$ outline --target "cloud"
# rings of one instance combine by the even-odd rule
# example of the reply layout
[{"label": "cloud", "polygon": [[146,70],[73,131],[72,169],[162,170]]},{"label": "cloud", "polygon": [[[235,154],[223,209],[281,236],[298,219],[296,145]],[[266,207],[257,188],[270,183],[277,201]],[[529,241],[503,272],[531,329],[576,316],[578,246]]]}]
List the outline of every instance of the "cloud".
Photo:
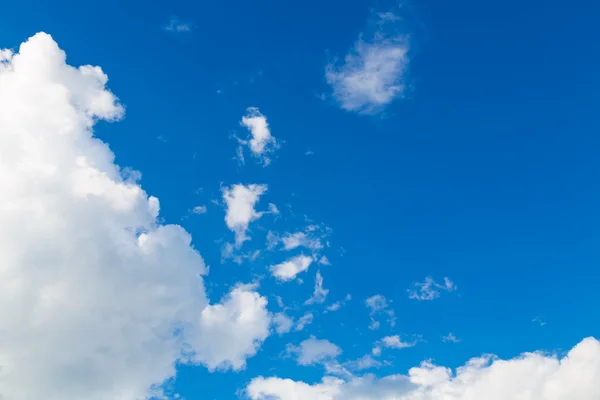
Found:
[{"label": "cloud", "polygon": [[382,314],[388,315],[388,322],[392,327],[395,326],[395,322],[396,318],[393,310],[389,308],[387,300],[383,295],[377,294],[366,299],[365,302],[366,306],[370,309],[370,313],[371,323],[368,329],[375,330],[380,327],[380,321],[376,317]]},{"label": "cloud", "polygon": [[236,246],[239,247],[249,238],[246,234],[250,222],[252,222],[260,218],[264,213],[255,211],[255,206],[261,195],[267,191],[267,186],[263,185],[251,184],[246,186],[242,184],[235,184],[228,188],[222,189],[224,199],[226,206],[226,212],[225,221],[227,226],[235,235]]},{"label": "cloud", "polygon": [[183,22],[179,20],[175,17],[172,17],[169,22],[164,28],[166,31],[173,32],[190,32],[191,30],[191,24],[189,23]]},{"label": "cloud", "polygon": [[375,368],[379,368],[382,364],[381,362],[373,358],[371,355],[368,354],[358,359],[350,361],[344,363],[344,366],[354,371],[362,371],[368,369]]},{"label": "cloud", "polygon": [[[259,158],[265,166],[269,165],[271,160],[267,155],[278,149],[280,146],[277,140],[272,135],[266,118],[256,107],[249,107],[246,116],[242,117],[240,124],[248,129],[250,133],[250,137],[249,140],[244,140],[238,139],[239,143],[248,147],[254,157]],[[238,149],[238,159],[241,155],[241,160],[243,160],[243,152],[241,146]]]},{"label": "cloud", "polygon": [[313,262],[313,258],[308,256],[303,255],[299,255],[291,258],[284,262],[270,267],[270,270],[273,276],[279,280],[284,281],[288,281],[293,279],[300,273],[307,270]]},{"label": "cloud", "polygon": [[315,285],[314,292],[311,298],[304,303],[307,305],[315,303],[320,304],[324,302],[329,292],[329,290],[323,288],[323,279],[319,271],[317,271],[315,279]]},{"label": "cloud", "polygon": [[374,114],[403,94],[405,90],[404,78],[409,62],[408,57],[409,43],[408,36],[396,33],[398,18],[393,13],[378,14],[376,32],[370,37],[366,38],[367,35],[361,34],[351,50],[345,57],[343,63],[331,63],[326,66],[325,79],[332,88],[334,98],[343,109],[364,114]]},{"label": "cloud", "polygon": [[546,324],[546,322],[542,320],[539,316],[535,316],[537,317],[533,318],[532,323],[535,323],[539,325],[540,326],[545,326]]},{"label": "cloud", "polygon": [[39,33],[21,45],[18,53],[2,52],[4,60],[0,65],[0,252],[0,397],[12,400],[101,400],[108,399],[137,400],[160,394],[159,385],[175,375],[177,363],[202,363],[209,367],[242,368],[246,358],[254,354],[268,333],[269,315],[266,310],[266,300],[250,287],[238,286],[218,304],[208,305],[202,276],[208,273],[203,260],[191,243],[191,237],[181,226],[161,224],[158,199],[147,195],[137,181],[139,174],[119,167],[108,145],[93,135],[93,126],[98,120],[115,121],[123,117],[124,109],[105,86],[108,79],[101,68],[87,65],[77,68],[67,65],[65,54],[48,34]]},{"label": "cloud", "polygon": [[307,313],[298,319],[295,328],[296,331],[302,331],[305,327],[313,322],[313,317],[314,317],[312,313]]},{"label": "cloud", "polygon": [[434,365],[429,362],[424,362],[408,371],[408,375],[390,375],[379,379],[370,374],[343,379],[328,375],[319,383],[311,385],[303,382],[273,377],[269,378],[257,377],[250,382],[246,391],[251,400],[446,400],[497,400],[516,399],[539,400],[594,400],[600,398],[600,387],[597,383],[600,378],[600,342],[593,338],[586,338],[562,357],[541,353],[526,353],[510,360],[501,360],[491,356],[484,356],[472,359],[453,373],[451,369]]},{"label": "cloud", "polygon": [[387,336],[382,338],[380,344],[387,348],[398,349],[410,348],[415,346],[417,342],[416,340],[411,342],[405,342],[400,339],[399,335],[395,335],[391,336]]},{"label": "cloud", "polygon": [[311,250],[318,250],[323,248],[320,239],[316,238],[310,238],[306,233],[302,232],[298,232],[294,233],[287,233],[280,239],[283,244],[283,250],[292,250],[302,246]]},{"label": "cloud", "polygon": [[197,206],[192,209],[192,213],[199,215],[201,214],[205,214],[207,211],[207,207],[202,205],[198,206]]},{"label": "cloud", "polygon": [[200,321],[200,333],[190,342],[198,352],[194,357],[194,361],[204,364],[211,370],[218,369],[228,369],[239,370],[244,368],[248,357],[255,355],[262,342],[269,336],[269,329],[271,322],[271,317],[266,309],[267,300],[254,291],[254,285],[238,285],[218,304],[208,306],[202,311]]},{"label": "cloud", "polygon": [[447,334],[449,335],[443,336],[442,337],[442,341],[445,342],[457,343],[461,341],[452,333]]},{"label": "cloud", "polygon": [[290,332],[293,326],[294,322],[293,318],[289,317],[285,313],[281,312],[273,315],[273,323],[275,326],[276,333],[280,335]]},{"label": "cloud", "polygon": [[412,285],[417,289],[408,289],[409,298],[421,301],[428,301],[433,300],[439,298],[440,294],[440,289],[446,291],[451,292],[456,290],[456,286],[449,278],[445,277],[443,285],[437,283],[430,277],[426,277],[422,283],[416,282]]},{"label": "cloud", "polygon": [[304,366],[317,364],[318,363],[322,363],[334,359],[342,353],[341,349],[339,347],[327,340],[316,339],[313,335],[308,339],[302,341],[298,347],[296,347],[288,344],[287,353],[297,355],[297,363]]}]

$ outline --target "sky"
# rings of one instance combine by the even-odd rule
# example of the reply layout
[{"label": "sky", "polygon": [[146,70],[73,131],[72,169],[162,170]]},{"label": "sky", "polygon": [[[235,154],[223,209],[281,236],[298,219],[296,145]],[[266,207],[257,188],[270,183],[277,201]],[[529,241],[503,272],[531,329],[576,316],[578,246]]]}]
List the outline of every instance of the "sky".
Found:
[{"label": "sky", "polygon": [[249,2],[123,1],[86,2],[25,0],[3,5],[0,17],[0,131],[0,397],[4,400],[236,400],[597,400],[600,396],[599,252],[600,230],[600,153],[599,4],[590,1],[458,2],[364,0],[290,3],[258,0]]}]

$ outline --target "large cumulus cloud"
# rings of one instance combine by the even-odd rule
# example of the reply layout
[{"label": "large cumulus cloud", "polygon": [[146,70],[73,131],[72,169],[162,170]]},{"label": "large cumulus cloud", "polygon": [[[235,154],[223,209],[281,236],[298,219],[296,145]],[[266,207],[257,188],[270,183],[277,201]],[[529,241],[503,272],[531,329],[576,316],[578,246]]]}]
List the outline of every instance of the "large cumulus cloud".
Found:
[{"label": "large cumulus cloud", "polygon": [[[266,300],[248,286],[237,286],[220,304],[208,305],[202,278],[207,272],[203,260],[191,244],[191,236],[179,225],[163,225],[158,222],[159,201],[146,194],[136,179],[138,174],[121,169],[114,162],[114,156],[107,145],[93,136],[92,128],[97,120],[119,120],[125,111],[112,93],[106,89],[107,77],[99,67],[87,66],[76,68],[67,65],[65,54],[48,34],[39,33],[21,45],[17,54],[3,49],[0,55],[0,398],[10,400],[139,400],[160,392],[157,385],[174,375],[176,362],[202,363],[211,368],[244,368],[246,358],[254,354],[269,332],[270,316],[266,310]],[[235,332],[233,345],[222,343],[228,339],[218,332]]]}]

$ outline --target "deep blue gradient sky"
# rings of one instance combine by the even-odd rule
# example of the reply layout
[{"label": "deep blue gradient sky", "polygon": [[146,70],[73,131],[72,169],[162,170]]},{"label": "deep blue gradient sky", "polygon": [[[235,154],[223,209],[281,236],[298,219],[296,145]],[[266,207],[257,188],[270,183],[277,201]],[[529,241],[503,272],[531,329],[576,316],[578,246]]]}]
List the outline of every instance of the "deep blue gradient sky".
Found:
[{"label": "deep blue gradient sky", "polygon": [[[108,85],[126,107],[126,119],[115,124],[101,123],[95,131],[116,153],[116,163],[142,171],[144,190],[160,198],[162,219],[185,226],[210,268],[209,296],[216,301],[233,283],[266,274],[265,266],[282,261],[281,254],[267,253],[255,263],[221,263],[221,245],[232,236],[223,221],[224,209],[210,200],[220,200],[222,186],[237,183],[265,183],[270,187],[259,208],[274,202],[283,213],[280,220],[265,216],[251,227],[253,240],[249,248],[263,249],[267,230],[293,231],[302,227],[306,218],[331,228],[330,266],[321,267],[329,304],[351,293],[352,299],[338,313],[315,312],[315,322],[304,331],[270,336],[243,372],[210,373],[203,367],[182,367],[174,386],[188,399],[230,399],[256,375],[275,375],[313,381],[321,379],[322,371],[298,367],[293,358],[282,357],[287,343],[297,343],[312,335],[335,342],[351,360],[370,352],[373,342],[388,334],[422,334],[422,344],[390,354],[392,365],[381,368],[376,374],[402,373],[425,358],[450,367],[460,366],[470,357],[489,352],[504,358],[539,349],[568,349],[587,336],[600,336],[600,321],[597,317],[600,250],[600,155],[599,3],[590,1],[413,1],[400,7],[387,1],[238,1],[200,2],[112,1],[101,2],[23,0],[4,4],[0,13],[0,47],[16,46],[38,31],[48,32],[67,53],[69,65],[99,64],[110,78]],[[375,10],[391,10],[403,15],[403,28],[412,35],[405,94],[375,115],[360,115],[340,109],[332,98],[322,99],[319,95],[331,92],[324,77],[325,64],[347,53]],[[234,160],[236,144],[233,134],[246,134],[239,122],[247,107],[258,107],[267,118],[272,132],[283,143],[267,168],[249,159],[243,167]],[[276,311],[275,294],[300,305],[312,293],[315,268],[304,277],[304,284],[281,284],[265,279],[260,288]],[[447,275],[458,288],[431,302],[408,299],[407,288],[428,276],[440,282]],[[396,312],[397,325],[371,332],[365,298],[382,293]],[[191,25],[191,32],[168,32],[163,28],[173,16]],[[452,331],[461,341],[455,344],[441,342],[440,337]],[[207,205],[207,214],[195,216],[189,212],[196,205]],[[538,315],[546,325],[532,322]]]}]

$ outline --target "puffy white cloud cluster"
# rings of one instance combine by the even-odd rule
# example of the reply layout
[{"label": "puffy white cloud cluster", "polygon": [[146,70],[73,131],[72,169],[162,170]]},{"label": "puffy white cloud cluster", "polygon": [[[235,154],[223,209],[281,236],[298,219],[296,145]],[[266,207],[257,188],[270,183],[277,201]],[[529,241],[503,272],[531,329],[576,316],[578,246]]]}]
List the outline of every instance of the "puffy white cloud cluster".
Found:
[{"label": "puffy white cloud cluster", "polygon": [[1,51],[0,67],[0,398],[10,400],[139,400],[160,392],[158,385],[174,376],[176,362],[202,363],[211,368],[243,368],[246,357],[253,355],[268,333],[270,316],[266,309],[266,300],[248,286],[236,286],[220,304],[208,305],[201,276],[206,274],[206,267],[200,255],[191,244],[191,236],[179,225],[162,225],[158,220],[159,200],[146,194],[136,179],[140,175],[118,168],[109,147],[93,135],[92,128],[97,120],[115,121],[122,117],[124,110],[112,93],[105,88],[107,77],[99,67],[87,66],[76,68],[66,65],[66,56],[48,34],[39,33],[21,45],[18,53]]},{"label": "puffy white cloud cluster", "polygon": [[[271,161],[267,155],[279,148],[279,144],[275,137],[272,136],[266,116],[261,113],[258,109],[259,108],[251,107],[247,109],[247,114],[241,119],[241,125],[245,127],[249,130],[250,134],[249,140],[238,140],[241,145],[247,145],[253,155],[261,160],[266,167]],[[243,162],[243,154],[241,146],[238,150],[238,158]]]},{"label": "puffy white cloud cluster", "polygon": [[307,270],[314,261],[312,257],[304,255],[298,255],[287,260],[279,264],[274,265],[270,267],[270,271],[275,278],[282,281],[289,281],[295,278],[298,274]]},{"label": "puffy white cloud cluster", "polygon": [[223,199],[226,205],[226,212],[225,221],[227,226],[235,235],[236,246],[241,246],[243,242],[249,239],[246,233],[250,223],[260,218],[264,213],[256,211],[255,207],[260,198],[267,190],[267,186],[255,184],[246,185],[240,184],[236,184],[229,187],[223,188]]},{"label": "puffy white cloud cluster", "polygon": [[511,399],[534,400],[595,400],[600,398],[600,342],[593,338],[587,338],[570,350],[566,356],[562,357],[540,353],[526,353],[510,360],[501,360],[489,355],[472,359],[453,373],[451,369],[424,362],[418,367],[411,368],[406,375],[392,375],[377,379],[374,375],[355,376],[344,379],[331,376],[324,377],[321,383],[309,384],[289,379],[258,377],[251,381],[246,391],[251,400],[482,400],[504,400]]}]

